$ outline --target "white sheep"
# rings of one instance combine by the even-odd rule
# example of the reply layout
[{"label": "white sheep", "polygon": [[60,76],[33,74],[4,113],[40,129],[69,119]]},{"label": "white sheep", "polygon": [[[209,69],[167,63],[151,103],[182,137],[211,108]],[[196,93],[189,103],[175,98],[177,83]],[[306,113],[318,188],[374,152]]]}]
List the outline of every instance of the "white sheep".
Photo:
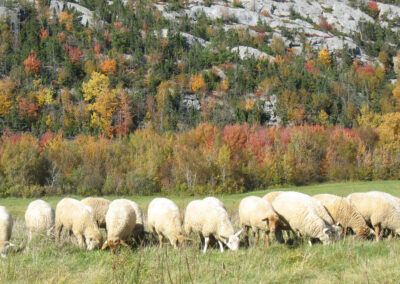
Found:
[{"label": "white sheep", "polygon": [[249,243],[248,238],[248,232],[250,227],[255,235],[255,241],[258,242],[259,236],[259,230],[265,231],[265,243],[268,247],[270,244],[270,233],[274,233],[276,228],[280,225],[281,222],[279,217],[275,211],[270,203],[266,201],[262,198],[255,196],[248,196],[241,200],[239,207],[239,211],[240,225],[244,232],[247,243]]},{"label": "white sheep", "polygon": [[123,199],[117,199],[110,203],[110,205],[106,215],[106,219],[107,239],[102,248],[104,251],[108,246],[113,254],[118,250],[120,245],[127,247],[129,246],[126,243],[131,236],[134,228],[136,224],[136,216],[135,211],[132,206],[130,201]]},{"label": "white sheep", "polygon": [[13,219],[11,215],[4,206],[0,206],[0,256],[4,258],[5,258],[9,248],[15,246],[15,245],[10,242],[12,232],[13,224]]},{"label": "white sheep", "polygon": [[223,202],[218,199],[219,198],[213,197],[205,197],[203,200],[207,202],[211,203],[217,206],[219,206],[225,209],[226,211],[226,208]]},{"label": "white sheep", "polygon": [[176,250],[178,248],[178,244],[182,244],[186,239],[182,233],[182,217],[178,207],[173,201],[166,198],[154,198],[150,203],[148,207],[148,223],[149,231],[154,235],[152,236],[158,235],[160,244],[160,248],[162,248],[164,238],[168,238],[170,242]]},{"label": "white sheep", "polygon": [[45,232],[49,236],[54,227],[55,219],[55,212],[51,205],[45,201],[39,199],[31,202],[28,207],[25,213],[25,221],[28,231],[28,240],[32,239],[33,234],[38,233]]},{"label": "white sheep", "polygon": [[341,197],[331,194],[320,194],[318,195],[312,196],[317,199],[321,202],[335,222],[339,223],[343,230],[344,235],[349,227],[359,238],[364,238],[370,236],[371,230],[366,223],[362,216],[357,210],[350,202],[347,198]]},{"label": "white sheep", "polygon": [[277,197],[282,193],[284,192],[282,191],[272,191],[274,192],[270,192],[264,195],[263,198],[265,200],[268,202],[272,203],[275,199]]},{"label": "white sheep", "polygon": [[144,240],[145,233],[144,226],[144,216],[143,212],[141,208],[136,202],[129,200],[127,200],[135,211],[136,219],[136,224],[133,230],[133,237],[135,241],[135,242],[139,243]]},{"label": "white sheep", "polygon": [[285,192],[281,194],[273,201],[272,205],[274,209],[283,220],[288,223],[293,231],[300,233],[301,236],[319,239],[321,241],[325,244],[329,244],[336,238],[337,232],[333,227],[325,222],[323,218],[319,216],[318,211],[315,207],[316,202],[308,195],[296,192]]},{"label": "white sheep", "polygon": [[395,234],[400,234],[400,211],[398,203],[392,199],[385,196],[380,192],[367,192],[365,193],[352,193],[347,197],[350,201],[353,206],[359,211],[367,223],[372,226],[375,232],[376,236],[376,241],[380,241],[383,236],[382,236],[384,229],[392,230]]},{"label": "white sheep", "polygon": [[238,250],[239,244],[239,236],[242,231],[241,230],[235,234],[233,227],[229,219],[227,211],[221,207],[203,200],[194,200],[189,203],[186,208],[184,226],[186,234],[190,235],[192,231],[199,234],[202,242],[204,238],[204,247],[203,252],[206,253],[210,238],[212,235],[218,242],[220,247],[220,251],[223,252],[223,243],[227,245],[232,250]]},{"label": "white sheep", "polygon": [[55,227],[57,240],[59,238],[63,229],[68,230],[72,240],[75,240],[71,237],[75,237],[80,247],[82,247],[86,244],[88,251],[98,247],[102,244],[102,236],[100,230],[94,217],[94,213],[91,207],[85,205],[81,202],[75,199],[69,198],[64,198],[56,205],[56,223]]},{"label": "white sheep", "polygon": [[82,203],[92,208],[94,212],[94,216],[97,223],[100,228],[106,228],[106,224],[105,217],[109,207],[111,201],[108,200],[103,198],[95,197],[88,197],[86,198],[81,200]]}]

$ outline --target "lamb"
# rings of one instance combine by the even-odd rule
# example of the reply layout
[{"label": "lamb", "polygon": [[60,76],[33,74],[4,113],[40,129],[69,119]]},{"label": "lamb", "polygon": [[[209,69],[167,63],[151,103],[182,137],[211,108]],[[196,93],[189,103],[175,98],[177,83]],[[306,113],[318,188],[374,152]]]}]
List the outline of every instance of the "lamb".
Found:
[{"label": "lamb", "polygon": [[63,228],[70,232],[71,240],[75,240],[71,237],[75,237],[80,247],[84,247],[86,242],[87,250],[92,250],[98,247],[102,244],[102,236],[100,230],[94,217],[94,213],[91,207],[85,205],[81,202],[75,199],[69,198],[64,198],[56,205],[56,223],[55,227],[57,239],[60,239],[61,232]]},{"label": "lamb", "polygon": [[205,197],[203,200],[207,202],[209,202],[217,206],[219,206],[225,209],[226,211],[226,208],[223,202],[218,199],[219,198],[213,197]]},{"label": "lamb", "polygon": [[33,234],[42,232],[46,232],[48,236],[54,227],[55,219],[55,214],[54,210],[50,205],[50,204],[45,201],[39,199],[31,202],[28,207],[25,213],[25,221],[28,231],[28,240],[31,241]]},{"label": "lamb", "polygon": [[145,233],[144,226],[144,215],[142,210],[139,205],[135,202],[130,200],[127,200],[135,211],[136,219],[136,224],[133,230],[133,237],[135,241],[135,242],[139,243],[144,240]]},{"label": "lamb", "polygon": [[118,249],[120,245],[128,247],[126,242],[132,234],[134,228],[136,224],[136,216],[135,211],[132,206],[130,201],[123,199],[117,199],[110,203],[110,205],[106,215],[106,219],[107,239],[102,248],[103,251],[108,247],[110,247],[111,253],[115,253]]},{"label": "lamb", "polygon": [[330,194],[321,194],[313,196],[321,202],[335,222],[339,223],[343,228],[344,234],[349,228],[360,238],[364,238],[368,237],[371,232],[371,230],[366,223],[362,216],[350,202],[347,198],[345,198]]},{"label": "lamb", "polygon": [[353,206],[359,211],[367,223],[372,226],[375,232],[376,236],[376,241],[380,241],[383,236],[382,236],[384,229],[392,230],[395,234],[400,234],[400,211],[398,203],[393,200],[392,198],[388,198],[380,192],[368,192],[364,193],[352,193],[347,197],[350,201]]},{"label": "lamb", "polygon": [[194,200],[189,203],[186,208],[184,227],[187,235],[190,235],[192,231],[199,233],[201,240],[204,240],[204,247],[203,252],[206,253],[210,238],[211,235],[217,240],[220,247],[220,251],[223,252],[223,243],[227,245],[232,250],[238,250],[239,244],[239,236],[242,231],[241,230],[235,234],[233,227],[229,219],[227,211],[223,208],[202,200]]},{"label": "lamb", "polygon": [[267,201],[268,202],[272,203],[276,198],[277,197],[282,193],[284,192],[282,191],[272,191],[274,192],[270,192],[263,196],[263,199]]},{"label": "lamb", "polygon": [[330,244],[336,237],[337,232],[332,226],[326,223],[322,217],[318,213],[320,210],[315,209],[316,202],[308,195],[296,192],[284,192],[277,197],[273,202],[272,205],[274,209],[282,219],[290,225],[290,228],[296,232],[300,233],[301,236],[319,239],[324,244]]},{"label": "lamb", "polygon": [[92,208],[94,212],[94,216],[97,223],[100,228],[106,228],[106,224],[105,217],[107,213],[111,201],[108,200],[103,198],[93,197],[88,197],[80,201],[82,202],[82,203]]},{"label": "lamb", "polygon": [[248,237],[248,233],[250,226],[255,236],[255,241],[258,242],[259,236],[259,230],[265,230],[265,243],[268,247],[270,244],[270,239],[269,235],[271,232],[274,233],[276,228],[279,226],[281,222],[279,217],[272,207],[270,203],[259,197],[255,196],[249,196],[241,200],[239,207],[240,226],[241,226],[244,232],[247,243],[249,243]]},{"label": "lamb", "polygon": [[5,258],[9,248],[15,246],[15,245],[10,242],[12,232],[13,224],[13,219],[11,215],[6,209],[4,206],[0,206],[0,256],[4,258]]},{"label": "lamb", "polygon": [[160,248],[162,248],[164,238],[168,238],[171,244],[176,249],[178,248],[178,244],[181,245],[187,239],[183,236],[182,229],[182,217],[179,210],[178,206],[172,201],[166,198],[154,198],[150,203],[148,207],[148,225],[149,229],[153,236],[158,235],[160,244]]}]

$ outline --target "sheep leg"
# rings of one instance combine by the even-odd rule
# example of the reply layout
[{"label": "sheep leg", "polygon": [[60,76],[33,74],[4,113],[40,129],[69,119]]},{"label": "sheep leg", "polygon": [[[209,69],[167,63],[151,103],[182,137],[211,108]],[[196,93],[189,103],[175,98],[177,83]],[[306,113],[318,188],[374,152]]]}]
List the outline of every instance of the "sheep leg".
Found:
[{"label": "sheep leg", "polygon": [[205,254],[207,250],[208,245],[210,240],[209,237],[205,237],[204,241],[205,239],[203,253]]},{"label": "sheep leg", "polygon": [[159,244],[160,250],[163,246],[163,236],[161,235],[159,235]]},{"label": "sheep leg", "polygon": [[270,231],[265,231],[265,244],[268,248],[270,245]]},{"label": "sheep leg", "polygon": [[258,243],[259,239],[259,233],[257,228],[256,230],[254,230],[255,244]]},{"label": "sheep leg", "polygon": [[64,226],[60,225],[55,227],[56,231],[55,234],[56,232],[56,240],[59,241],[60,241],[62,229],[63,227]]},{"label": "sheep leg", "polygon": [[394,236],[393,232],[391,229],[388,236],[388,240],[392,240]]},{"label": "sheep leg", "polygon": [[248,247],[250,245],[249,242],[249,227],[245,226],[244,225],[243,230],[245,238],[245,241]]},{"label": "sheep leg", "polygon": [[282,244],[283,243],[285,243],[285,241],[282,234],[282,230],[281,229],[277,229],[275,232],[275,237],[278,242]]},{"label": "sheep leg", "polygon": [[83,236],[80,234],[74,234],[75,238],[77,239],[78,245],[79,247],[83,248],[85,246],[85,242]]},{"label": "sheep leg", "polygon": [[376,241],[378,242],[382,239],[382,235],[381,235],[383,231],[381,231],[380,224],[376,224],[378,225],[374,225],[374,229],[376,236]]},{"label": "sheep leg", "polygon": [[223,253],[224,251],[223,245],[221,241],[219,240],[218,239],[218,243],[220,247],[220,252]]}]

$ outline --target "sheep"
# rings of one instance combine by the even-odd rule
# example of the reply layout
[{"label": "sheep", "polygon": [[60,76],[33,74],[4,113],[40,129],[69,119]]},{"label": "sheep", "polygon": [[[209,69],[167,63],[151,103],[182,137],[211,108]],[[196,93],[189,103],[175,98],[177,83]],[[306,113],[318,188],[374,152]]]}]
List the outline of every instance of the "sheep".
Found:
[{"label": "sheep", "polygon": [[265,243],[268,247],[270,245],[270,241],[269,234],[275,232],[276,227],[278,227],[281,222],[279,217],[272,207],[270,203],[259,197],[255,196],[248,196],[241,200],[239,207],[239,211],[240,225],[244,232],[247,243],[249,244],[248,234],[250,226],[255,236],[255,241],[258,242],[259,236],[259,230],[265,230]]},{"label": "sheep", "polygon": [[270,192],[264,195],[263,198],[265,200],[268,202],[272,203],[275,199],[277,197],[282,193],[284,192],[282,191],[272,191],[274,192]]},{"label": "sheep", "polygon": [[368,226],[362,216],[350,202],[347,198],[341,197],[335,195],[329,194],[319,194],[312,197],[317,199],[321,202],[335,222],[339,223],[344,229],[343,233],[345,233],[349,227],[359,238],[364,238],[368,237],[372,230]]},{"label": "sheep", "polygon": [[381,240],[384,229],[388,229],[393,231],[397,234],[400,234],[400,211],[398,203],[384,195],[380,192],[368,192],[364,193],[353,193],[347,196],[353,206],[359,211],[367,223],[372,226],[375,232],[375,237],[377,242]]},{"label": "sheep", "polygon": [[86,198],[81,200],[82,203],[92,208],[94,212],[94,216],[99,228],[106,228],[106,224],[105,217],[109,207],[111,201],[108,200],[103,198],[95,197],[88,197]]},{"label": "sheep", "polygon": [[136,215],[135,211],[132,206],[131,202],[125,199],[117,199],[110,203],[110,205],[106,215],[106,220],[107,238],[106,242],[102,245],[102,250],[104,250],[108,247],[110,247],[111,253],[115,253],[118,249],[120,245],[128,247],[126,242],[132,234],[134,228],[136,224]]},{"label": "sheep", "polygon": [[13,219],[11,215],[4,206],[0,206],[0,256],[4,258],[5,258],[9,248],[15,246],[15,245],[10,242],[12,232],[13,224]]},{"label": "sheep", "polygon": [[[336,237],[336,230],[330,225],[326,223],[322,217],[318,213],[321,209],[316,209],[315,205],[318,204],[313,198],[305,194],[294,192],[285,192],[281,194],[273,201],[272,206],[281,218],[290,225],[291,229],[300,233],[301,236],[319,239],[324,244],[330,244]],[[310,246],[311,242],[309,242]]]},{"label": "sheep", "polygon": [[45,201],[39,199],[31,202],[28,207],[25,213],[25,220],[26,226],[28,230],[28,240],[30,241],[34,233],[46,232],[47,235],[50,235],[51,230],[53,230],[55,221],[55,213],[54,209],[50,205],[50,204]]},{"label": "sheep", "polygon": [[184,237],[182,231],[182,217],[178,207],[173,201],[166,198],[154,198],[150,203],[148,207],[148,226],[150,231],[154,236],[157,234],[159,238],[160,248],[162,248],[164,238],[168,238],[171,244],[176,249],[178,248],[178,244],[181,245],[187,238]]},{"label": "sheep", "polygon": [[91,207],[85,205],[81,202],[75,199],[69,198],[64,198],[56,205],[56,224],[55,226],[56,236],[59,241],[62,229],[68,230],[71,237],[75,237],[80,247],[84,247],[85,243],[88,250],[92,250],[98,247],[102,244],[102,236],[100,230],[94,217],[94,213]]},{"label": "sheep", "polygon": [[126,199],[130,204],[134,210],[135,211],[136,219],[136,224],[133,230],[132,234],[135,241],[135,242],[140,244],[144,239],[145,234],[144,225],[144,215],[142,210],[138,204],[136,202]]},{"label": "sheep", "polygon": [[205,197],[203,200],[207,202],[209,202],[213,204],[221,207],[225,209],[226,211],[226,208],[223,202],[218,199],[219,198],[213,197]]},{"label": "sheep", "polygon": [[233,227],[230,221],[226,210],[221,207],[203,200],[194,200],[189,203],[186,208],[184,226],[186,234],[190,235],[192,231],[199,233],[201,240],[204,240],[204,246],[203,253],[206,253],[211,236],[215,237],[220,247],[220,251],[223,252],[223,243],[227,245],[230,250],[238,250],[239,246],[239,236],[242,231],[241,230],[235,234]]}]

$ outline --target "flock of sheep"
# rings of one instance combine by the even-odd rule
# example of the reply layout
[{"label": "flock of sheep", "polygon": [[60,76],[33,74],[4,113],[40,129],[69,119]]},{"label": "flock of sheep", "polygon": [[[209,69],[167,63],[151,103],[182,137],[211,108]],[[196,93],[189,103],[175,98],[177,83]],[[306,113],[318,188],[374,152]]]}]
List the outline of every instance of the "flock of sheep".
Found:
[{"label": "flock of sheep", "polygon": [[[178,207],[173,201],[166,198],[154,198],[148,206],[147,219],[148,232],[159,238],[160,248],[166,238],[175,249],[189,239],[191,232],[199,233],[204,253],[206,252],[211,240],[214,240],[222,253],[225,246],[232,250],[238,250],[240,242],[239,236],[243,232],[245,242],[249,244],[249,229],[252,229],[256,243],[259,239],[260,230],[264,232],[265,244],[269,245],[272,232],[275,236],[277,241],[281,243],[285,242],[284,231],[287,239],[293,234],[308,238],[310,245],[312,240],[318,240],[327,245],[350,233],[354,233],[359,238],[375,237],[377,241],[381,240],[386,229],[391,234],[400,234],[400,199],[387,193],[375,191],[350,194],[347,198],[328,194],[320,194],[312,197],[303,193],[291,191],[286,192],[277,191],[266,194],[263,198],[253,196],[243,198],[239,204],[240,231],[235,232],[224,204],[214,196],[192,201],[186,207],[184,219]],[[91,250],[101,247],[104,251],[108,246],[113,254],[122,246],[127,246],[130,241],[140,243],[145,239],[146,235],[143,211],[137,203],[126,199],[118,199],[111,202],[103,198],[88,197],[80,201],[70,198],[64,198],[57,204],[55,212],[46,201],[37,200],[30,203],[25,214],[25,220],[28,231],[28,241],[34,234],[45,232],[49,235],[54,230],[56,238],[59,242],[62,230],[68,231],[71,242]],[[13,224],[13,219],[4,206],[0,206],[0,256],[5,257],[9,247],[15,246],[10,242]],[[104,244],[100,228],[106,228],[107,238]]]}]

